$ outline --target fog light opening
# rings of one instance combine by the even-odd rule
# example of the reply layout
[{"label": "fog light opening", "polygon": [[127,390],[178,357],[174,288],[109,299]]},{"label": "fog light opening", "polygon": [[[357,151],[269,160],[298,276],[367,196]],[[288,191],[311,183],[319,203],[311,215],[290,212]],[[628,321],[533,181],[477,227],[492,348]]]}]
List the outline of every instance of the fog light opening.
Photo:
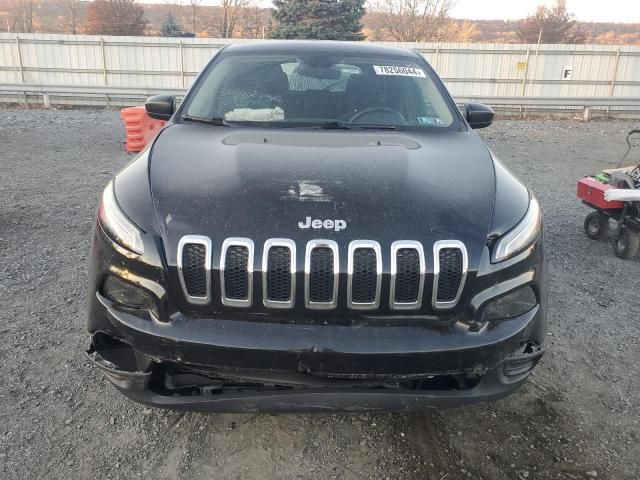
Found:
[{"label": "fog light opening", "polygon": [[534,289],[528,285],[519,288],[503,296],[488,302],[484,308],[483,317],[484,321],[493,321],[510,319],[525,314],[537,306],[537,298]]},{"label": "fog light opening", "polygon": [[121,307],[137,310],[147,310],[157,318],[159,318],[157,307],[153,297],[147,292],[140,288],[113,276],[108,276],[104,282],[101,290],[104,297]]},{"label": "fog light opening", "polygon": [[117,338],[102,332],[96,332],[92,337],[90,346],[87,353],[93,360],[110,369],[130,372],[134,372],[138,371],[138,363],[134,349],[128,344]]}]

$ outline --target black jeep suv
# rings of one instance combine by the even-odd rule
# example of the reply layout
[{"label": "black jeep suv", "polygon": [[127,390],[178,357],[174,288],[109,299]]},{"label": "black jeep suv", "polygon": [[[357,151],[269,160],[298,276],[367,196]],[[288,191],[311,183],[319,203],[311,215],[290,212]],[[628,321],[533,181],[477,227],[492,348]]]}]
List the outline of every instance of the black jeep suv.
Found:
[{"label": "black jeep suv", "polygon": [[467,104],[462,115],[436,74],[420,55],[413,51],[362,44],[326,42],[265,42],[226,46],[211,60],[177,108],[173,96],[155,96],[145,104],[150,117],[171,120],[154,141],[108,184],[102,196],[93,238],[89,287],[89,357],[126,396],[149,405],[188,410],[251,411],[351,409],[411,409],[456,406],[497,399],[511,393],[524,382],[543,354],[545,319],[545,268],[540,207],[534,196],[500,163],[472,129],[490,126],[494,113],[484,105]]}]

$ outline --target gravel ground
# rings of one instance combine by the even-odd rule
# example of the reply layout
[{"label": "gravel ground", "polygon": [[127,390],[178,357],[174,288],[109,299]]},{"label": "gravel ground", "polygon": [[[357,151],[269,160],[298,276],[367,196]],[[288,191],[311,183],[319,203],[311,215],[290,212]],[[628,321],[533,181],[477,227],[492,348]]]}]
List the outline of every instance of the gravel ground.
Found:
[{"label": "gravel ground", "polygon": [[640,477],[640,376],[640,261],[622,261],[613,256],[609,243],[588,241],[581,229],[587,210],[574,196],[576,178],[612,164],[623,150],[624,133],[636,125],[627,122],[501,121],[482,133],[497,154],[536,192],[545,210],[547,247],[551,276],[548,352],[528,384],[511,397],[491,405],[416,414],[232,415],[183,414],[149,409],[123,399],[85,359],[85,286],[90,234],[99,192],[113,174],[130,159],[123,151],[124,132],[116,112],[0,110],[0,477],[5,479],[60,478],[176,478],[461,479],[634,479]]}]

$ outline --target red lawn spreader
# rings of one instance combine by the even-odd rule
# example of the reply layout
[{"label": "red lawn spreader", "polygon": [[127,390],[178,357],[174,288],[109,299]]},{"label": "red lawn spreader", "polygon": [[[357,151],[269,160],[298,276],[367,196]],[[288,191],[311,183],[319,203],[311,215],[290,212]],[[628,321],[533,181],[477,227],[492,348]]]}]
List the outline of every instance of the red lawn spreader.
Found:
[{"label": "red lawn spreader", "polygon": [[635,257],[640,249],[640,165],[622,167],[633,148],[640,146],[640,130],[632,130],[627,136],[626,140],[628,147],[623,157],[615,169],[606,170],[595,176],[588,176],[578,180],[577,196],[588,206],[596,210],[588,215],[584,222],[584,229],[587,236],[592,239],[599,240],[607,237],[611,219],[617,222],[614,239],[614,251],[617,256],[624,259],[629,259]]}]

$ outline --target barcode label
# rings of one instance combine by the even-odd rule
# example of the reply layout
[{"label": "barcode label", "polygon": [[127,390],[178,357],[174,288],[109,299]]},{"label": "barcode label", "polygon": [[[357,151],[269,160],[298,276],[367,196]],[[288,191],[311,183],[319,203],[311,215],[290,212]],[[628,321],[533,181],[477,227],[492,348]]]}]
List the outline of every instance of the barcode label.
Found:
[{"label": "barcode label", "polygon": [[421,69],[412,67],[390,66],[373,66],[374,70],[377,75],[387,75],[404,76],[426,78],[425,72]]}]

